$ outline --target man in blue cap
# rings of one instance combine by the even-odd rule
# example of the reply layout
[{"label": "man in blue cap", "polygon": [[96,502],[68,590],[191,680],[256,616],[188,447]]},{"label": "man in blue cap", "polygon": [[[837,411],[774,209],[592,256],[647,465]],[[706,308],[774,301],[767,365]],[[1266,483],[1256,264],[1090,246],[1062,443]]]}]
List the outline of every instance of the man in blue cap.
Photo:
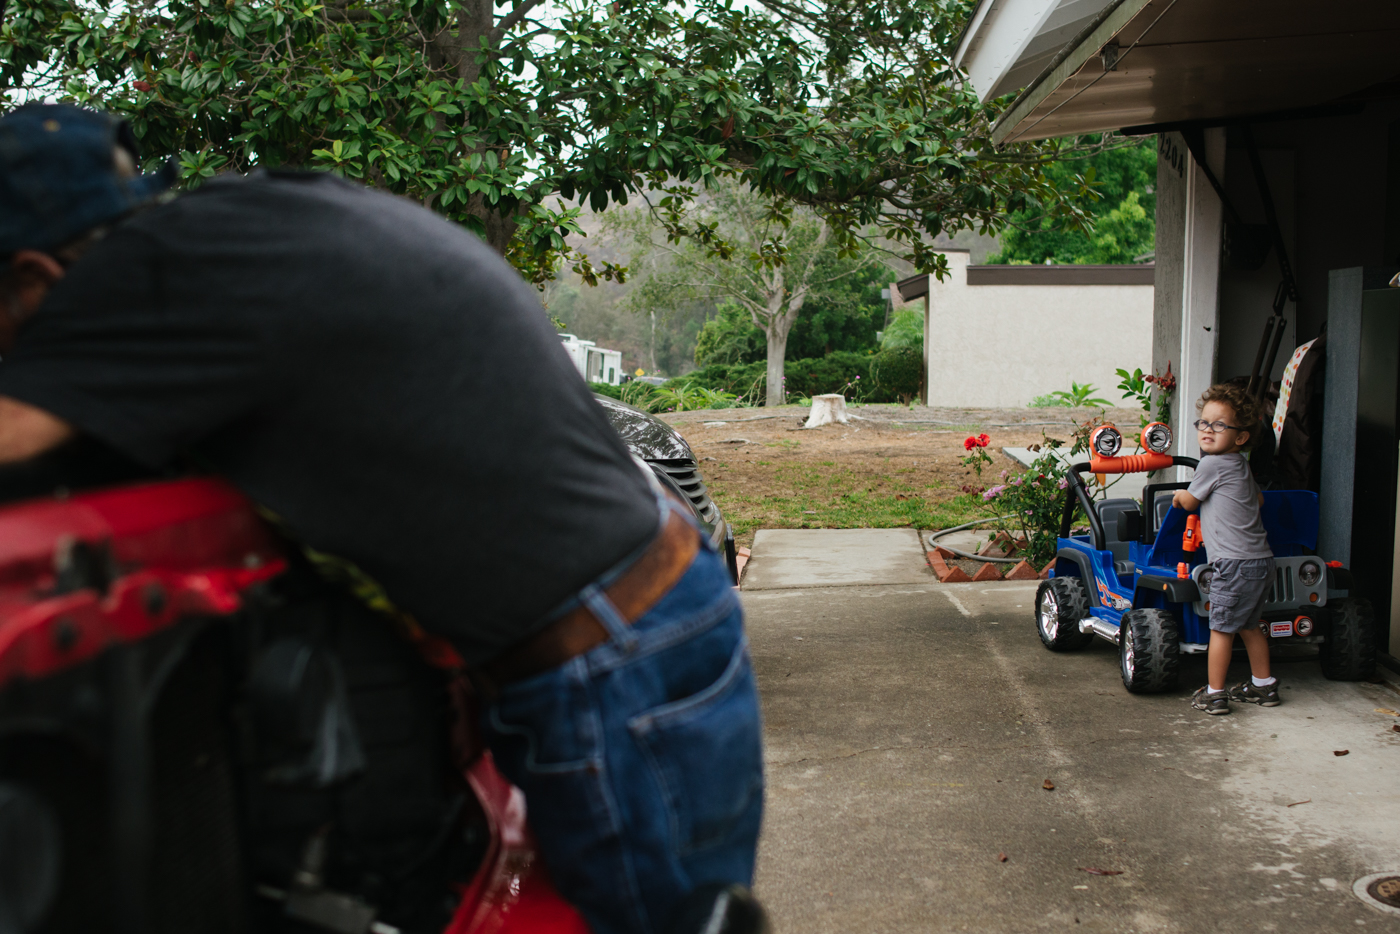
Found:
[{"label": "man in blue cap", "polygon": [[[172,184],[173,166],[151,175],[137,175],[137,145],[127,123],[71,107],[28,105],[5,118],[0,140],[0,253],[0,355],[9,354],[21,325],[36,312],[50,288],[62,277],[65,267],[73,262],[115,222],[156,197]],[[41,409],[0,395],[0,463],[25,459],[67,440],[73,433],[71,425]]]},{"label": "man in blue cap", "polygon": [[598,934],[657,932],[701,885],[751,882],[763,790],[757,697],[738,605],[723,562],[670,501],[653,490],[574,369],[531,288],[479,239],[410,201],[317,173],[269,172],[217,178],[181,197],[152,205],[171,178],[137,174],[136,145],[120,120],[72,107],[31,104],[0,119],[0,462],[21,462],[76,437],[95,439],[150,469],[193,462],[229,478],[307,546],[350,563],[378,584],[398,609],[455,646],[485,701],[487,738],[502,770],[523,789],[552,877]]}]

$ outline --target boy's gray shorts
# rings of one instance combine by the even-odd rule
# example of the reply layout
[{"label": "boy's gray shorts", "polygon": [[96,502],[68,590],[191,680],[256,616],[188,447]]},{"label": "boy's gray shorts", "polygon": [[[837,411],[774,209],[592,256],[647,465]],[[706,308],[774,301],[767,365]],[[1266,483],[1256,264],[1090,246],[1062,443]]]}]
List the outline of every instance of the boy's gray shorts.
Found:
[{"label": "boy's gray shorts", "polygon": [[1210,562],[1215,572],[1208,597],[1209,606],[1209,629],[1223,633],[1235,633],[1258,622],[1272,585],[1275,572],[1275,560],[1270,557],[1257,559],[1217,559]]}]

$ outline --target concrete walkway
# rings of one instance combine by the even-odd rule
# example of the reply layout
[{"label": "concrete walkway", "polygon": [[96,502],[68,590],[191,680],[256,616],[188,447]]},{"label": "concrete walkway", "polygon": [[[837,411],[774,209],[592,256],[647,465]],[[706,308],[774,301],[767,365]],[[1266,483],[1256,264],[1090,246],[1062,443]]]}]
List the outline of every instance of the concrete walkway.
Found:
[{"label": "concrete walkway", "polygon": [[742,585],[744,590],[777,590],[812,587],[831,587],[931,583],[934,579],[916,531],[912,529],[814,529],[810,530],[761,530],[756,533],[752,554],[744,573]]},{"label": "concrete walkway", "polygon": [[[1204,682],[1204,658],[1191,657],[1184,664],[1182,688],[1165,696],[1131,696],[1120,686],[1114,648],[1100,642],[1080,653],[1052,654],[1039,645],[1031,612],[1036,583],[799,587],[800,573],[844,572],[841,563],[789,553],[743,594],[765,715],[769,788],[756,891],[769,907],[779,934],[866,934],[866,932],[1400,932],[1400,919],[1359,902],[1351,890],[1353,879],[1382,870],[1400,871],[1400,693],[1384,685],[1325,682],[1313,660],[1279,663],[1285,705],[1269,710],[1250,707],[1216,719],[1189,707],[1190,691]],[[755,571],[779,549],[754,548]]]}]

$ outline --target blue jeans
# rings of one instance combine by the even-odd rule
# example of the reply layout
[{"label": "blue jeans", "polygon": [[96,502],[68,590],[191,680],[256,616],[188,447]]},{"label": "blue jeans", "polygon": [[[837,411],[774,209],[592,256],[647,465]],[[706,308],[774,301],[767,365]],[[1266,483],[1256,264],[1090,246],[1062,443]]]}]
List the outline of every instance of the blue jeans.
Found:
[{"label": "blue jeans", "polygon": [[679,900],[698,885],[711,882],[751,884],[763,803],[761,724],[757,693],[743,629],[742,612],[724,564],[707,542],[683,576],[651,610],[627,627],[596,584],[586,589],[581,597],[610,632],[610,640],[550,671],[506,686],[484,713],[486,738],[502,772],[525,792],[530,822],[555,885],[581,911],[596,934],[662,934]]}]

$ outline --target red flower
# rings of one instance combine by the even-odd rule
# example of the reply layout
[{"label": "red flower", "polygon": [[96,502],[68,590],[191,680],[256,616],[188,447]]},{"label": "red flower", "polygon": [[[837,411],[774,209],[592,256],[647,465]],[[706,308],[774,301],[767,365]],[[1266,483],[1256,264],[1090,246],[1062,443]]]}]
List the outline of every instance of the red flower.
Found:
[{"label": "red flower", "polygon": [[977,436],[978,447],[986,447],[989,443],[989,437],[984,433]]},{"label": "red flower", "polygon": [[973,437],[969,437],[964,441],[965,450],[971,451],[973,449],[978,446],[977,439]]}]

